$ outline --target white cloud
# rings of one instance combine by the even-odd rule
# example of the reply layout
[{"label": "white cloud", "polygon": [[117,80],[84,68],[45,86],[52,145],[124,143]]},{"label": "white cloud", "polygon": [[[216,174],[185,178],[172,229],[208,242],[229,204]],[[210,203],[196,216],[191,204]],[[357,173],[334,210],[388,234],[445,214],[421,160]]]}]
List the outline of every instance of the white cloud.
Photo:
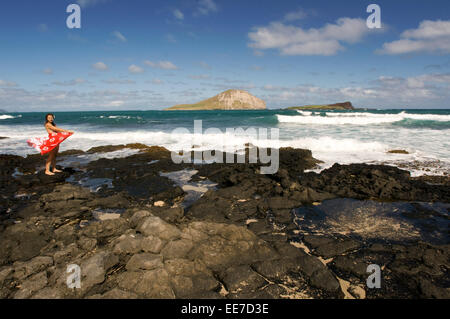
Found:
[{"label": "white cloud", "polygon": [[138,66],[133,64],[134,65],[130,65],[128,69],[130,73],[136,74],[141,73],[145,72],[144,71],[144,69]]},{"label": "white cloud", "polygon": [[418,28],[405,31],[400,35],[401,39],[395,41],[384,43],[382,49],[377,52],[381,53],[394,55],[396,54],[417,53],[421,52],[434,53],[442,53],[446,54],[450,53],[450,20],[445,21],[441,20],[432,21],[430,20],[424,20],[419,24]]},{"label": "white cloud", "polygon": [[107,2],[109,0],[77,0],[77,2],[80,6],[84,8],[87,7],[92,6],[103,3]]},{"label": "white cloud", "polygon": [[179,20],[183,20],[184,19],[184,15],[179,9],[175,9],[173,12],[174,17]]},{"label": "white cloud", "polygon": [[209,79],[210,77],[210,76],[206,74],[202,74],[200,75],[189,75],[188,77],[195,80],[205,79]]},{"label": "white cloud", "polygon": [[133,89],[128,91],[110,90],[79,91],[75,88],[71,88],[66,90],[40,90],[34,91],[18,88],[0,88],[0,108],[5,110],[18,112],[35,111],[39,111],[43,109],[54,110],[91,110],[95,109],[99,110],[104,109],[118,108],[123,109],[133,109],[140,108],[145,109],[149,106],[148,101],[152,101],[152,106],[161,108],[177,104],[175,98],[171,96],[166,100],[164,96],[157,92],[149,90],[137,90]]},{"label": "white cloud", "polygon": [[327,24],[320,28],[303,29],[303,28],[278,22],[274,22],[265,27],[257,27],[251,32],[248,35],[251,41],[248,46],[258,50],[275,49],[279,50],[282,55],[322,55],[326,56],[333,55],[344,49],[343,43],[355,43],[361,41],[365,35],[369,33],[371,29],[368,29],[364,20],[356,18],[340,18],[333,24]]},{"label": "white cloud", "polygon": [[132,80],[126,79],[110,78],[111,79],[103,80],[101,81],[108,84],[135,84],[136,82]]},{"label": "white cloud", "polygon": [[199,63],[200,67],[201,67],[208,70],[211,70],[212,68],[210,65],[203,61],[202,61]]},{"label": "white cloud", "polygon": [[170,34],[166,34],[165,37],[166,41],[170,42],[171,43],[176,43],[177,41],[174,35],[169,33]]},{"label": "white cloud", "polygon": [[164,81],[156,78],[157,79],[154,79],[150,82],[153,84],[159,85],[164,83]]},{"label": "white cloud", "polygon": [[213,12],[217,12],[218,11],[218,7],[216,3],[212,0],[199,0],[196,12],[196,15],[207,15]]},{"label": "white cloud", "polygon": [[122,100],[114,100],[109,102],[105,105],[107,106],[116,107],[118,107],[122,106],[126,103]]},{"label": "white cloud", "polygon": [[92,65],[93,68],[100,71],[105,71],[109,70],[109,68],[105,63],[101,62],[97,62]]},{"label": "white cloud", "polygon": [[51,83],[58,86],[73,86],[86,83],[88,82],[84,79],[80,78],[77,78],[69,81],[56,81]]},{"label": "white cloud", "polygon": [[127,42],[127,38],[120,32],[119,31],[115,31],[111,34],[120,41],[123,42]]},{"label": "white cloud", "polygon": [[53,69],[49,68],[45,68],[47,69],[42,70],[43,73],[49,75],[53,74]]},{"label": "white cloud", "polygon": [[175,70],[179,68],[176,65],[169,61],[164,61],[154,62],[147,60],[145,62],[144,60],[144,64],[153,68],[157,68],[167,70]]},{"label": "white cloud", "polygon": [[1,80],[0,78],[0,86],[7,87],[13,87],[17,86],[17,83],[9,81]]},{"label": "white cloud", "polygon": [[303,19],[307,17],[307,13],[302,9],[298,9],[297,11],[293,11],[286,14],[284,18],[284,20],[289,22]]},{"label": "white cloud", "polygon": [[403,77],[381,76],[365,86],[345,86],[332,88],[328,88],[311,85],[303,85],[292,87],[284,87],[268,84],[260,88],[266,94],[265,98],[269,104],[288,106],[311,104],[331,103],[341,101],[351,100],[354,104],[364,107],[408,107],[425,108],[429,107],[440,108],[447,106],[450,99],[450,74],[424,74],[416,76],[404,78]]}]

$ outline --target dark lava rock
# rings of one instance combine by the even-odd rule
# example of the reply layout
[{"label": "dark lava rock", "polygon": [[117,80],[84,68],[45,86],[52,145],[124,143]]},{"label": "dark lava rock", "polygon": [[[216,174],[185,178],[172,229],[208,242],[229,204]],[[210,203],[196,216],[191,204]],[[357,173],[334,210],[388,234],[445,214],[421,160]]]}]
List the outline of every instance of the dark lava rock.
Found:
[{"label": "dark lava rock", "polygon": [[304,174],[300,181],[302,185],[334,194],[340,197],[347,197],[359,199],[365,199],[396,200],[435,201],[450,202],[450,188],[440,185],[430,185],[418,180],[411,179],[409,172],[391,166],[359,164],[343,165],[335,164],[330,168],[320,173],[322,174],[310,173]]}]

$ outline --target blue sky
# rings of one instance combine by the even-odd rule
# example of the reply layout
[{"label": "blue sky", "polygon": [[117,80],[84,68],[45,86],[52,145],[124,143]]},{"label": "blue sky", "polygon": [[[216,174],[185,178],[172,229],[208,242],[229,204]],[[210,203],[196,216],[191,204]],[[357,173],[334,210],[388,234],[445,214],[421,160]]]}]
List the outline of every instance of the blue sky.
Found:
[{"label": "blue sky", "polygon": [[[168,1],[150,0],[71,0],[33,1],[3,1],[0,13],[0,109],[10,111],[160,109],[176,104],[196,102],[230,88],[244,89],[266,101],[269,109],[297,105],[351,101],[358,107],[397,108],[450,108],[450,4],[449,0],[419,1],[410,0],[370,1],[353,0],[349,1],[199,0]],[[77,2],[81,7],[81,29],[68,29],[66,25],[66,6]],[[381,6],[382,29],[370,29],[366,27],[367,7],[371,2]]]}]

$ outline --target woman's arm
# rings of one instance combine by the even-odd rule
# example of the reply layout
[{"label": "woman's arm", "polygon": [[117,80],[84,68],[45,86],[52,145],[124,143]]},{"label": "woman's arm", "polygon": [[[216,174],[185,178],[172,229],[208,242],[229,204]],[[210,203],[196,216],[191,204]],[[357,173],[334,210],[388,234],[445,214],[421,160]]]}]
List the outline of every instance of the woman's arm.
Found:
[{"label": "woman's arm", "polygon": [[48,123],[47,122],[46,127],[49,129],[56,132],[61,132],[74,133],[73,131],[62,129],[55,126],[50,123]]}]

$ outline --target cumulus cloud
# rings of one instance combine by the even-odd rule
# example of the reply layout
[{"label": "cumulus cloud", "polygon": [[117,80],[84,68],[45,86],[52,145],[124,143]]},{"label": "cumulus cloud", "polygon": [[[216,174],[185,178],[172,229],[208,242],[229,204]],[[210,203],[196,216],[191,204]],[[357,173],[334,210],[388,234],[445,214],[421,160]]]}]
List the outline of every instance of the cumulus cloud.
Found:
[{"label": "cumulus cloud", "polygon": [[210,76],[206,74],[203,74],[199,75],[189,75],[188,77],[191,79],[197,80],[204,79],[209,79],[210,77]]},{"label": "cumulus cloud", "polygon": [[0,86],[7,87],[13,87],[17,86],[17,83],[9,81],[1,80],[0,78]]},{"label": "cumulus cloud", "polygon": [[135,84],[136,82],[132,80],[126,79],[110,78],[111,79],[103,80],[101,81],[108,84]]},{"label": "cumulus cloud", "polygon": [[131,90],[127,91],[115,90],[107,90],[79,91],[73,88],[69,90],[30,90],[18,88],[4,88],[0,87],[0,108],[10,111],[23,112],[29,111],[56,110],[64,110],[68,109],[77,110],[125,109],[148,108],[148,101],[152,101],[152,106],[161,108],[177,104],[176,99],[171,96],[168,100],[162,95],[157,92],[149,90]]},{"label": "cumulus cloud", "polygon": [[56,81],[52,82],[53,85],[62,86],[73,86],[86,83],[88,82],[84,79],[80,78],[77,78],[72,80],[66,81]]},{"label": "cumulus cloud", "polygon": [[202,68],[209,70],[213,69],[212,68],[210,65],[203,61],[201,61],[200,63],[199,61],[199,66]]},{"label": "cumulus cloud", "polygon": [[173,12],[174,17],[179,20],[183,20],[184,19],[184,15],[179,9],[175,9]]},{"label": "cumulus cloud", "polygon": [[198,15],[208,15],[211,13],[216,12],[218,11],[218,7],[214,0],[199,0],[198,3],[198,5],[195,14]]},{"label": "cumulus cloud", "polygon": [[160,79],[154,78],[156,79],[154,79],[150,82],[153,84],[159,85],[164,83],[164,81]]},{"label": "cumulus cloud", "polygon": [[176,43],[177,41],[174,35],[169,33],[170,34],[166,34],[165,37],[166,41],[172,43]]},{"label": "cumulus cloud", "polygon": [[289,22],[294,21],[300,20],[306,18],[308,14],[302,9],[298,9],[298,10],[287,13],[284,17],[284,20]]},{"label": "cumulus cloud", "polygon": [[432,21],[430,20],[424,20],[419,24],[418,28],[404,31],[400,36],[400,39],[395,41],[384,43],[382,49],[377,52],[381,53],[394,55],[398,54],[415,53],[423,52],[430,53],[441,53],[446,54],[450,53],[450,20],[445,21],[441,20]]},{"label": "cumulus cloud", "polygon": [[340,18],[333,24],[327,24],[320,28],[315,28],[305,29],[293,25],[289,25],[279,22],[273,22],[264,27],[257,27],[247,35],[251,41],[248,46],[257,50],[276,49],[283,55],[320,55],[327,56],[334,55],[345,48],[343,44],[347,43],[352,44],[360,41],[372,30],[366,27],[366,23],[363,19],[355,18]]},{"label": "cumulus cloud", "polygon": [[330,88],[321,87],[313,85],[301,85],[293,87],[285,87],[268,84],[260,88],[266,95],[263,97],[271,104],[287,106],[321,103],[330,103],[336,101],[343,101],[350,100],[359,106],[374,107],[410,107],[423,108],[430,107],[439,108],[445,106],[450,98],[450,74],[425,74],[411,77],[403,77],[381,76],[374,80],[365,86],[359,85]]},{"label": "cumulus cloud", "polygon": [[144,69],[138,66],[133,64],[134,65],[130,65],[128,69],[130,73],[136,74],[141,73],[145,72],[144,71]]},{"label": "cumulus cloud", "polygon": [[164,61],[154,62],[147,60],[143,62],[145,63],[144,64],[153,68],[155,68],[167,70],[177,70],[178,68],[175,64],[169,61]]},{"label": "cumulus cloud", "polygon": [[120,32],[118,31],[114,31],[112,34],[115,38],[122,42],[127,42],[127,38]]},{"label": "cumulus cloud", "polygon": [[105,71],[109,70],[109,68],[105,63],[100,61],[100,62],[95,63],[91,66],[95,69],[101,71]]}]

